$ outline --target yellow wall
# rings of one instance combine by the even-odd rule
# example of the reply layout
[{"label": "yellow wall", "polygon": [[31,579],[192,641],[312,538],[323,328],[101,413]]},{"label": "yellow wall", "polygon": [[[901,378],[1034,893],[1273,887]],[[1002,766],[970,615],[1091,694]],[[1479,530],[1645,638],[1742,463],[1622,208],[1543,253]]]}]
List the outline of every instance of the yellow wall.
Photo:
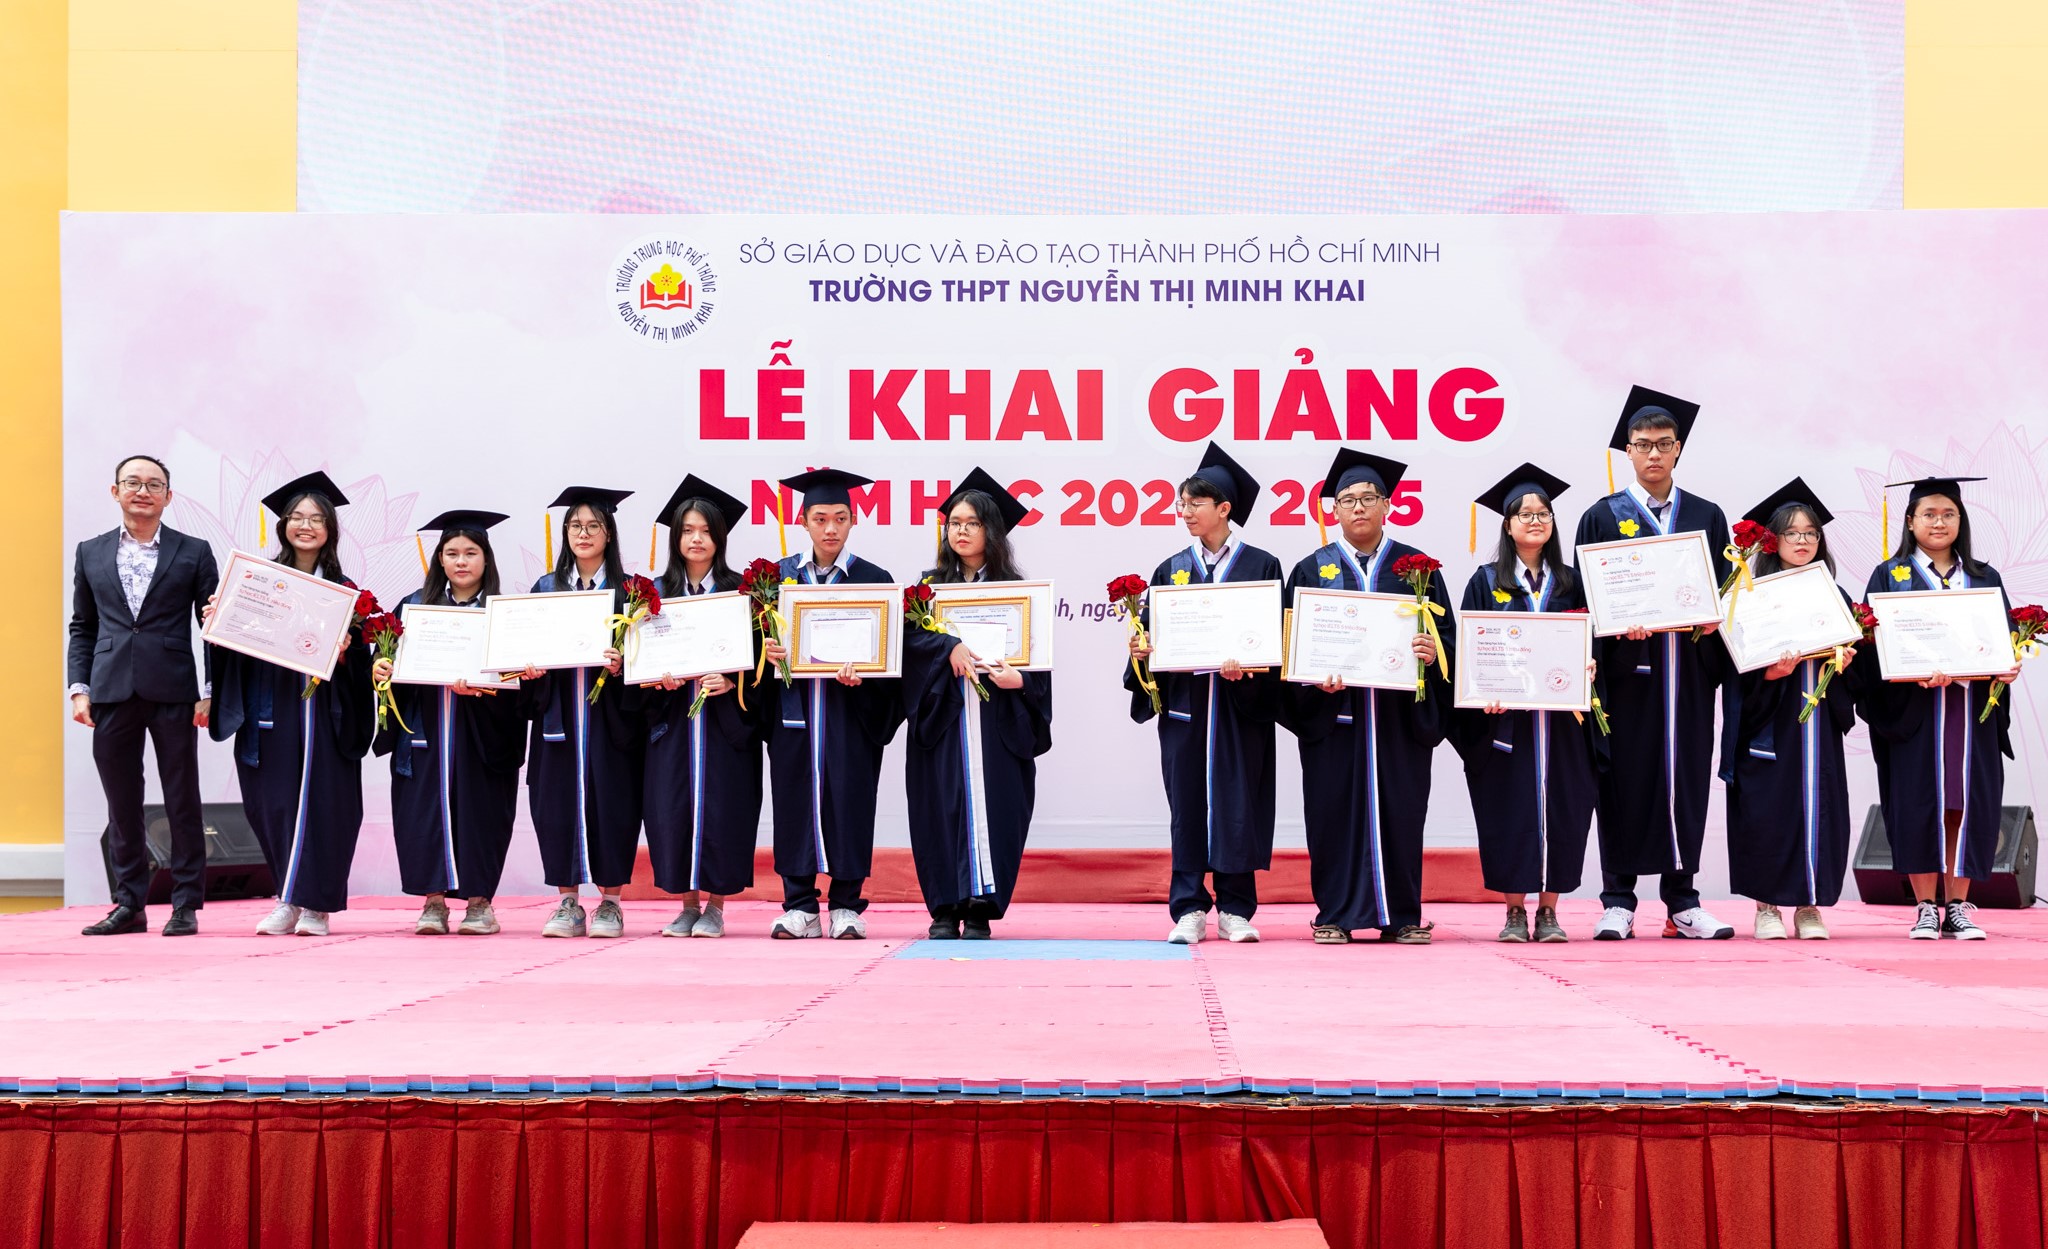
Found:
[{"label": "yellow wall", "polygon": [[[63,207],[87,210],[292,210],[295,196],[296,2],[283,0],[0,0],[0,391],[7,451],[0,462],[0,583],[8,586],[8,611],[0,614],[0,653],[9,656],[13,677],[0,685],[0,842],[46,842],[61,838],[62,655],[50,624],[61,617],[67,576],[58,527],[60,446],[57,213]],[[2048,206],[2048,5],[2039,0],[1908,0],[1905,197],[1908,207]]]}]

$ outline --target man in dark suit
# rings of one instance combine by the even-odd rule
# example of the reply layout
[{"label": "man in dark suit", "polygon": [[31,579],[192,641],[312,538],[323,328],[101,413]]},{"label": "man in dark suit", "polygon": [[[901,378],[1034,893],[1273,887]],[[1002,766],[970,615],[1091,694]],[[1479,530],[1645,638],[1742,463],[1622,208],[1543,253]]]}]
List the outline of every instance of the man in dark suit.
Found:
[{"label": "man in dark suit", "polygon": [[122,526],[78,544],[66,675],[74,720],[93,729],[93,753],[108,803],[115,906],[106,918],[82,930],[88,936],[147,931],[145,907],[150,871],[143,822],[143,737],[152,738],[170,826],[174,883],[172,917],[161,930],[166,937],[197,933],[196,911],[203,903],[205,844],[197,765],[197,729],[206,725],[210,708],[196,671],[191,630],[219,582],[216,562],[208,543],[162,525],[162,514],[171,497],[168,469],[153,457],[137,455],[119,462],[111,492],[122,511]]}]

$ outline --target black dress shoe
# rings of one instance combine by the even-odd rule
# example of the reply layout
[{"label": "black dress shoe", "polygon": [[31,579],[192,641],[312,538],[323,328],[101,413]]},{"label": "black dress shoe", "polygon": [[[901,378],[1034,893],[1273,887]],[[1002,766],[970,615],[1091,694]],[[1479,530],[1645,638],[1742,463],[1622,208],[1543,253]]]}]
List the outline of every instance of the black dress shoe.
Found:
[{"label": "black dress shoe", "polygon": [[194,908],[182,906],[174,908],[170,918],[161,928],[161,935],[169,937],[195,935],[199,932]]},{"label": "black dress shoe", "polygon": [[132,908],[125,905],[117,905],[104,919],[81,929],[83,935],[114,935],[147,932],[145,910],[138,908]]},{"label": "black dress shoe", "polygon": [[953,940],[961,937],[961,929],[959,920],[941,918],[933,920],[928,928],[927,939],[940,940]]},{"label": "black dress shoe", "polygon": [[984,918],[971,918],[964,922],[962,934],[963,939],[972,940],[989,940],[992,936],[990,921]]}]

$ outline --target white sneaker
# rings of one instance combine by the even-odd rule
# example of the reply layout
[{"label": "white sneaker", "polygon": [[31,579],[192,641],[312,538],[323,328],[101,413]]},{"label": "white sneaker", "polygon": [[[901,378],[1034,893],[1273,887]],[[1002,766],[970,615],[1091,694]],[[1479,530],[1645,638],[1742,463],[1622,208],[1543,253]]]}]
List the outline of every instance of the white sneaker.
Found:
[{"label": "white sneaker", "polygon": [[1634,911],[1619,907],[1607,907],[1594,927],[1594,940],[1617,940],[1634,938]]},{"label": "white sneaker", "polygon": [[857,940],[866,938],[866,927],[862,915],[850,909],[834,908],[830,910],[830,936],[836,940]]},{"label": "white sneaker", "polygon": [[1757,907],[1754,923],[1754,937],[1758,940],[1781,940],[1787,938],[1787,932],[1779,909],[1775,906],[1760,905]]},{"label": "white sneaker", "polygon": [[300,916],[300,908],[280,900],[275,906],[272,912],[256,927],[255,932],[259,935],[288,935],[292,934]]},{"label": "white sneaker", "polygon": [[558,906],[543,926],[542,933],[543,938],[561,938],[584,937],[587,932],[585,912],[576,894],[565,894],[560,896]]},{"label": "white sneaker", "polygon": [[1228,941],[1238,943],[1257,943],[1260,939],[1260,934],[1248,919],[1219,911],[1218,920],[1219,935]]},{"label": "white sneaker", "polygon": [[620,938],[623,934],[623,914],[618,899],[603,898],[591,914],[588,923],[588,935],[592,938]]},{"label": "white sneaker", "polygon": [[1922,901],[1917,904],[1916,920],[1907,934],[1909,939],[1934,940],[1939,938],[1942,925],[1941,909],[1932,901]]},{"label": "white sneaker", "polygon": [[488,899],[473,899],[467,904],[464,917],[457,930],[458,935],[494,935],[500,932],[500,926],[496,918],[492,902]]},{"label": "white sneaker", "polygon": [[1811,906],[1802,906],[1795,909],[1794,930],[1797,938],[1811,940],[1827,940],[1830,936],[1818,908]]},{"label": "white sneaker", "polygon": [[415,925],[415,935],[446,935],[449,930],[449,912],[444,899],[436,899],[425,902],[420,916]]},{"label": "white sneaker", "polygon": [[787,910],[771,925],[770,936],[775,939],[804,939],[819,938],[823,935],[820,920],[816,914],[794,910]]},{"label": "white sneaker", "polygon": [[1175,924],[1167,939],[1170,944],[1190,945],[1199,943],[1205,939],[1207,927],[1207,913],[1203,911],[1190,911],[1182,916]]},{"label": "white sneaker", "polygon": [[[1701,907],[1693,907],[1678,912],[1668,917],[1663,936],[1667,938],[1696,939],[1728,939],[1734,936],[1734,927],[1723,923]],[[1780,936],[1782,936],[1782,922],[1780,922]]]},{"label": "white sneaker", "polygon": [[662,929],[660,935],[664,937],[686,938],[692,935],[693,929],[701,913],[695,906],[684,907],[677,917]]},{"label": "white sneaker", "polygon": [[1952,901],[1947,904],[1944,931],[1957,940],[1984,940],[1988,934],[1975,923],[1971,913],[1977,908],[1966,901]]},{"label": "white sneaker", "polygon": [[713,906],[705,909],[695,922],[689,935],[693,937],[706,938],[720,938],[726,935],[722,907]]},{"label": "white sneaker", "polygon": [[293,930],[295,935],[310,936],[329,936],[329,913],[306,909],[302,909]]}]

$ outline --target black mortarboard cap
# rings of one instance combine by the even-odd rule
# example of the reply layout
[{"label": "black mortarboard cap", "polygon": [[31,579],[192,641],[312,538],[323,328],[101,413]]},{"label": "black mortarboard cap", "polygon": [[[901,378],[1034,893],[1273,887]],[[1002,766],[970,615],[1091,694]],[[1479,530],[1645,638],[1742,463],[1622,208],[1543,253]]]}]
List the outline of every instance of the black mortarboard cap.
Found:
[{"label": "black mortarboard cap", "polygon": [[1626,452],[1629,439],[1629,426],[1636,417],[1647,411],[1660,411],[1670,416],[1676,427],[1675,437],[1682,442],[1689,438],[1690,431],[1700,410],[1699,404],[1637,385],[1632,387],[1610,442],[1612,449]]},{"label": "black mortarboard cap", "polygon": [[1552,501],[1569,489],[1569,484],[1531,463],[1524,463],[1509,473],[1475,499],[1478,504],[1505,516],[1508,502],[1524,497],[1533,490],[1539,491]]},{"label": "black mortarboard cap", "polygon": [[1963,483],[1985,481],[1985,477],[1965,476],[1927,477],[1906,481],[1887,483],[1887,488],[1910,487],[1908,506],[1929,495],[1940,495],[1954,500],[1960,508],[1963,502],[1960,487]]},{"label": "black mortarboard cap", "polygon": [[629,490],[624,491],[588,486],[572,486],[566,488],[547,506],[573,508],[585,504],[606,512],[615,512],[620,502],[635,493]]},{"label": "black mortarboard cap", "polygon": [[997,505],[1005,530],[1014,530],[1029,512],[1029,507],[1017,499],[992,476],[980,467],[976,467],[962,480],[941,506],[941,517],[948,517],[962,495],[970,490],[979,491],[991,497]]},{"label": "black mortarboard cap", "polygon": [[872,479],[839,469],[821,468],[783,479],[780,484],[802,493],[799,509],[799,515],[813,505],[851,505],[850,489],[872,484]]},{"label": "black mortarboard cap", "polygon": [[679,509],[690,499],[702,499],[713,507],[720,515],[728,532],[738,527],[747,517],[747,505],[733,496],[690,473],[686,476],[669,499],[658,518],[660,524],[673,527]]},{"label": "black mortarboard cap", "polygon": [[1752,508],[1743,518],[1767,526],[1773,515],[1785,505],[1799,504],[1811,512],[1817,524],[1823,527],[1832,521],[1833,515],[1801,477],[1795,477]]},{"label": "black mortarboard cap", "polygon": [[1215,485],[1231,505],[1230,520],[1240,525],[1248,523],[1261,490],[1261,484],[1217,444],[1212,441],[1208,445],[1201,463],[1193,475]]},{"label": "black mortarboard cap", "polygon": [[286,509],[299,497],[309,494],[317,494],[326,498],[336,508],[349,504],[349,500],[325,472],[317,470],[292,480],[264,497],[262,503],[272,513],[282,518]]},{"label": "black mortarboard cap", "polygon": [[507,519],[506,514],[473,510],[450,510],[440,514],[419,527],[420,531],[439,531],[468,530],[478,532],[486,532],[493,526]]},{"label": "black mortarboard cap", "polygon": [[1363,482],[1375,485],[1382,497],[1390,497],[1397,489],[1408,465],[1383,457],[1340,446],[1319,489],[1319,498],[1336,498],[1342,490]]}]

